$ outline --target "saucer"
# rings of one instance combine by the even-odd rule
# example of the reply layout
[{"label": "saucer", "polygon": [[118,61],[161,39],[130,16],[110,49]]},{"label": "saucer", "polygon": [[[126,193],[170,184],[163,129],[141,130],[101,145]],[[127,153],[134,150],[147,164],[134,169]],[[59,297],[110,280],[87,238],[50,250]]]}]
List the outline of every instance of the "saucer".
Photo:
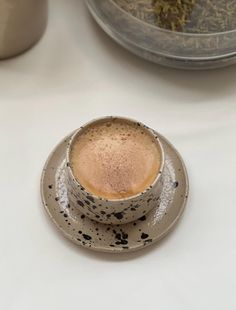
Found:
[{"label": "saucer", "polygon": [[165,168],[163,172],[163,190],[161,196],[154,209],[136,221],[127,224],[119,225],[108,225],[99,223],[88,218],[77,209],[75,205],[68,200],[66,182],[66,149],[72,134],[61,141],[50,155],[43,170],[41,181],[41,194],[43,204],[50,218],[65,237],[77,244],[96,251],[119,253],[138,250],[158,241],[166,235],[173,227],[181,216],[184,210],[187,201],[189,188],[187,172],[183,161],[180,155],[172,145],[162,135],[160,139],[165,152]]}]

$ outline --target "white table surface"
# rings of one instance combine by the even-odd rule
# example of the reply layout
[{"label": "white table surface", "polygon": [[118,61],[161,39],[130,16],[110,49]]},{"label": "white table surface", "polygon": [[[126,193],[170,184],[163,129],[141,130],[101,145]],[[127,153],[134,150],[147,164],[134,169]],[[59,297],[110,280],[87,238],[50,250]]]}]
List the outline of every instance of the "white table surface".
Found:
[{"label": "white table surface", "polygon": [[[51,0],[49,24],[45,35],[38,45],[26,54],[12,60],[0,62],[0,190],[1,206],[0,229],[0,310],[83,309],[138,309],[185,310],[205,309],[209,310],[236,309],[236,190],[236,67],[207,72],[185,72],[163,68],[139,59],[112,42],[94,23],[81,0]],[[178,148],[186,162],[190,178],[191,192],[186,212],[176,229],[158,245],[136,253],[119,255],[93,253],[75,246],[60,235],[48,219],[41,205],[39,187],[41,171],[48,154],[61,138],[90,119],[104,115],[118,115],[129,116],[144,122],[161,132]]]}]

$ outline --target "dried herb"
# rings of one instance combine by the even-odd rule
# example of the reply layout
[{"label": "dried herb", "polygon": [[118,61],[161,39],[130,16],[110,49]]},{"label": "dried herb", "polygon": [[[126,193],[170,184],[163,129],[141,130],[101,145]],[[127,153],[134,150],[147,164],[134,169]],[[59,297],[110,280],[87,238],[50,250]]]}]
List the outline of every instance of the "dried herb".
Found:
[{"label": "dried herb", "polygon": [[192,33],[207,33],[222,32],[232,30],[236,28],[236,0],[161,0],[113,0],[117,5],[137,18],[150,24],[155,25],[161,28],[168,29],[174,31]]}]

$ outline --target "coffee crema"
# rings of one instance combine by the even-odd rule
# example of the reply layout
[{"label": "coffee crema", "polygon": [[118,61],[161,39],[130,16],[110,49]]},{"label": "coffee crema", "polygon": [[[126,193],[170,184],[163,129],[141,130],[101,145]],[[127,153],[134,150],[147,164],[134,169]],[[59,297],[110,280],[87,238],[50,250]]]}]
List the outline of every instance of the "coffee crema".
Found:
[{"label": "coffee crema", "polygon": [[83,129],[76,137],[71,148],[70,161],[73,173],[78,182],[90,193],[99,197],[112,200],[128,198],[136,195],[142,192],[150,186],[156,178],[160,169],[161,163],[161,151],[155,139],[148,131],[138,124],[128,121],[120,119],[109,119],[96,122]]}]

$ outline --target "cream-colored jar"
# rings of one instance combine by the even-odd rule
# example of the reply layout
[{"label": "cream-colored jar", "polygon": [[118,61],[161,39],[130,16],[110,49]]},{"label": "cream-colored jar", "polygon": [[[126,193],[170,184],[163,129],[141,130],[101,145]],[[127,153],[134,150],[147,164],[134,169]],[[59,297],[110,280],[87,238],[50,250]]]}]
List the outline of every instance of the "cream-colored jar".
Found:
[{"label": "cream-colored jar", "polygon": [[47,23],[48,7],[48,0],[0,0],[0,59],[3,59],[15,56],[23,52],[28,49],[32,46],[39,40],[43,33],[45,29]]}]

